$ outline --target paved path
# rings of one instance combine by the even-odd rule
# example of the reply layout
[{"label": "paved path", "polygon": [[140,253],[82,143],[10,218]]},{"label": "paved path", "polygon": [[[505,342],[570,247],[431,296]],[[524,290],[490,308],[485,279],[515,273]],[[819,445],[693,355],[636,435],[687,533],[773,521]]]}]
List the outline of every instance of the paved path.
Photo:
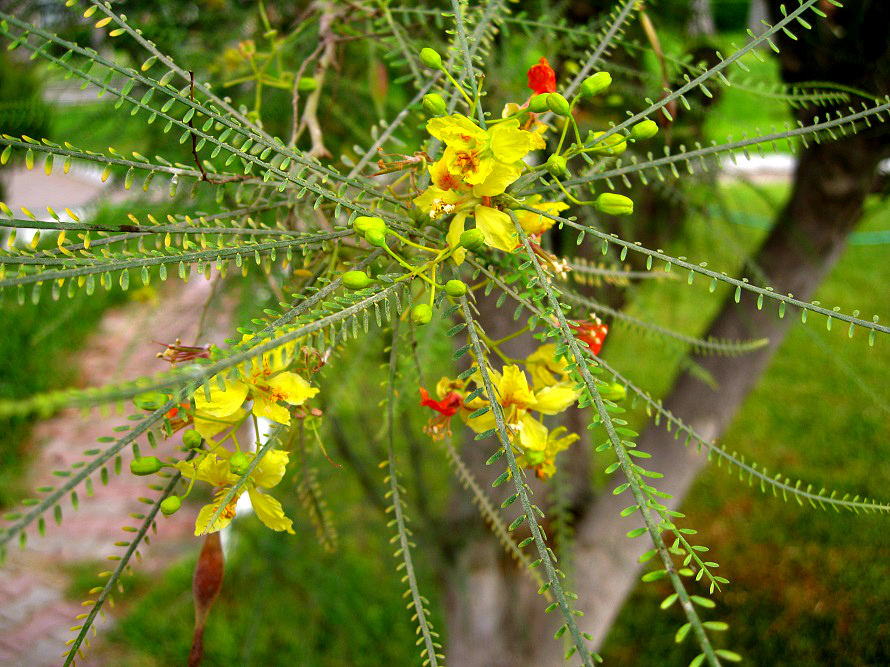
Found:
[{"label": "paved path", "polygon": [[[126,519],[129,513],[145,511],[137,497],[157,495],[146,488],[151,479],[134,477],[126,470],[127,452],[124,472],[104,487],[94,478],[95,496],[89,499],[81,489],[79,511],[75,512],[67,499],[62,506],[65,519],[60,527],[47,516],[47,535],[42,538],[30,532],[28,550],[11,549],[8,562],[0,572],[0,665],[31,667],[59,665],[66,641],[75,635],[68,628],[79,624],[74,618],[88,610],[65,596],[70,582],[66,566],[97,562],[96,570],[111,569],[107,556],[124,551],[113,542],[128,539],[121,527],[135,521]],[[161,349],[155,341],[194,342],[200,312],[211,293],[210,283],[194,277],[187,285],[172,277],[161,289],[157,305],[131,302],[107,312],[96,332],[72,361],[80,370],[79,386],[94,386],[113,381],[154,374],[167,367],[154,356]],[[29,474],[31,488],[60,482],[51,473],[83,460],[82,451],[99,446],[95,439],[112,434],[112,428],[125,422],[120,416],[107,418],[94,411],[84,419],[79,412],[67,411],[37,425],[31,436],[33,467]],[[10,206],[26,206],[37,214],[38,204],[83,209],[101,193],[102,182],[80,173],[71,178],[45,176],[41,170],[17,172],[11,182],[7,181],[7,201]],[[199,546],[192,536],[194,512],[189,506],[179,514],[158,520],[158,532],[148,547],[140,549],[144,561],[136,568],[162,569],[186,549]],[[220,342],[231,333],[227,317],[210,317],[204,341]],[[159,446],[161,456],[172,453],[173,441]],[[231,312],[232,308],[211,308],[211,314]],[[100,657],[91,660],[88,650],[86,664],[102,664]],[[107,623],[98,622],[100,634]],[[143,452],[150,447],[142,440]]]}]

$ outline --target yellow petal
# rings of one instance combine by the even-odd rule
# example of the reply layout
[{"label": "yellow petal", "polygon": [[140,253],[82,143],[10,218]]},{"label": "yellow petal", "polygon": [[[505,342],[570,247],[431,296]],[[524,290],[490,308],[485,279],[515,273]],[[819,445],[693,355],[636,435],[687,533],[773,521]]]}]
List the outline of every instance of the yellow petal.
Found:
[{"label": "yellow petal", "polygon": [[[196,519],[195,530],[195,535],[198,536],[219,531],[228,526],[234,516],[234,512],[228,512],[224,511],[212,525],[210,523],[213,515],[216,511],[225,493],[224,491],[218,494],[214,502],[203,506]],[[232,507],[237,501],[237,496],[233,498]]]},{"label": "yellow petal", "polygon": [[562,412],[574,404],[580,394],[566,384],[557,384],[557,385],[546,387],[536,393],[537,405],[535,409],[546,415],[553,415]]},{"label": "yellow petal", "polygon": [[493,166],[485,180],[473,186],[473,194],[478,197],[488,196],[490,197],[499,195],[504,193],[507,187],[518,179],[522,172],[522,162],[508,164],[500,162],[492,161]]},{"label": "yellow petal", "polygon": [[272,488],[276,486],[284,476],[289,459],[288,453],[282,450],[271,450],[264,455],[260,462],[252,472],[250,478],[257,487],[267,488]]},{"label": "yellow petal", "polygon": [[208,440],[214,438],[217,434],[238,423],[246,414],[246,410],[239,408],[236,412],[231,415],[224,417],[214,417],[208,414],[196,411],[193,417],[194,423],[194,429],[204,438]]},{"label": "yellow petal", "polygon": [[252,412],[256,417],[263,417],[280,424],[285,425],[290,425],[290,413],[287,408],[278,404],[276,399],[264,392],[256,392],[252,395],[254,400]]},{"label": "yellow petal", "polygon": [[474,208],[476,227],[482,231],[486,245],[508,252],[512,251],[518,244],[516,237],[516,232],[512,221],[506,213],[490,207],[479,205]]},{"label": "yellow petal", "polygon": [[442,140],[448,147],[465,148],[478,141],[485,142],[487,138],[486,132],[465,116],[458,114],[448,116],[433,118],[427,122],[427,131],[436,138]]},{"label": "yellow petal", "polygon": [[469,185],[475,186],[484,182],[489,178],[497,163],[492,157],[479,157],[475,168],[470,167],[463,171],[463,182]]},{"label": "yellow petal", "polygon": [[230,472],[227,460],[221,459],[215,454],[205,456],[196,464],[189,461],[180,461],[176,463],[176,467],[185,479],[194,479],[216,486],[225,486],[233,483],[238,479]]},{"label": "yellow petal", "polygon": [[269,495],[261,493],[255,489],[249,489],[248,494],[254,511],[263,524],[275,531],[285,531],[291,534],[296,534],[292,527],[292,521],[285,516],[282,506],[278,500]]},{"label": "yellow petal", "polygon": [[522,160],[534,146],[535,140],[532,133],[519,129],[519,123],[517,119],[512,119],[496,125],[490,131],[490,147],[497,160],[506,163],[512,163]]},{"label": "yellow petal", "polygon": [[[459,245],[460,236],[463,232],[465,227],[465,220],[467,216],[467,212],[463,211],[456,214],[450,224],[446,238],[449,248],[453,248]],[[458,248],[451,256],[456,265],[460,266],[464,261],[466,253],[466,249],[462,248]]]},{"label": "yellow petal", "polygon": [[498,386],[498,389],[500,394],[499,399],[503,405],[515,405],[521,408],[535,407],[537,403],[535,395],[530,388],[525,374],[517,365],[510,365],[503,368],[503,376]]},{"label": "yellow petal", "polygon": [[449,165],[453,163],[454,157],[454,149],[448,148],[443,154],[442,158],[436,162],[432,163],[428,168],[433,186],[442,191],[454,190],[458,190],[464,187],[460,177],[449,169]]},{"label": "yellow petal", "polygon": [[521,419],[521,427],[519,433],[521,446],[526,450],[533,451],[543,451],[546,447],[548,431],[546,427],[539,421],[526,414]]},{"label": "yellow petal", "polygon": [[[206,385],[198,388],[194,396],[197,411],[212,417],[227,417],[237,412],[247,397],[248,391],[247,385],[239,379],[225,379],[224,384],[225,390],[220,389],[218,381],[219,375],[212,378]],[[208,402],[204,386],[209,387],[210,398]]]},{"label": "yellow petal", "polygon": [[311,386],[308,381],[296,373],[290,372],[282,372],[266,380],[276,396],[280,396],[282,400],[292,405],[301,405],[307,400],[318,394],[319,389]]}]

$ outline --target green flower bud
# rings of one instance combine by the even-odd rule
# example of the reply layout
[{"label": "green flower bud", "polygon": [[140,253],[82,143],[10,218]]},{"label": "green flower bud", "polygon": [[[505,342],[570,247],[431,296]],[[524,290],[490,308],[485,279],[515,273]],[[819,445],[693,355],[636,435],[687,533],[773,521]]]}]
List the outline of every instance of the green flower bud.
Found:
[{"label": "green flower bud", "polygon": [[440,116],[445,114],[447,110],[446,104],[443,98],[438,94],[434,93],[430,93],[425,95],[422,102],[424,109],[432,116]]},{"label": "green flower bud", "polygon": [[602,193],[597,198],[595,202],[595,208],[600,212],[615,216],[628,215],[633,214],[633,201],[629,198],[625,196],[613,193]]},{"label": "green flower bud", "polygon": [[546,162],[545,167],[550,174],[557,178],[562,178],[568,175],[566,158],[560,155],[555,154],[551,154]]},{"label": "green flower bud", "polygon": [[376,229],[371,229],[364,235],[369,244],[376,247],[383,247],[386,243],[386,236],[384,232]]},{"label": "green flower bud", "polygon": [[[596,143],[590,151],[596,154],[600,154],[610,156],[616,156],[626,151],[627,147],[627,142],[624,136],[619,133],[615,133]],[[604,130],[597,132],[589,132],[586,143],[589,144],[593,143],[601,136],[605,134]]]},{"label": "green flower bud", "polygon": [[137,458],[130,462],[130,470],[132,474],[140,476],[145,476],[157,473],[163,466],[162,462],[157,457],[151,456]]},{"label": "green flower bud", "polygon": [[567,99],[562,95],[558,93],[549,93],[547,96],[547,106],[550,110],[558,115],[567,116],[570,114],[570,105]]},{"label": "green flower bud", "polygon": [[179,510],[181,506],[181,498],[175,495],[171,495],[162,501],[160,507],[162,513],[166,516],[170,516]]},{"label": "green flower bud", "polygon": [[545,93],[533,96],[528,103],[528,110],[535,113],[540,113],[545,112],[548,108],[547,100],[549,95]]},{"label": "green flower bud", "polygon": [[232,473],[239,476],[243,476],[247,471],[250,461],[246,454],[238,452],[229,457],[229,468]]},{"label": "green flower bud", "polygon": [[196,449],[200,447],[203,440],[201,435],[195,430],[188,430],[183,433],[183,440],[182,438],[183,445],[189,449]]},{"label": "green flower bud", "polygon": [[382,232],[386,231],[386,225],[383,219],[379,217],[363,216],[357,216],[353,223],[353,228],[359,235],[365,235],[370,230],[375,229]]},{"label": "green flower bud", "polygon": [[442,68],[442,60],[440,55],[438,52],[431,48],[426,47],[421,50],[419,56],[421,63],[428,68],[437,70]]},{"label": "green flower bud", "polygon": [[425,325],[430,322],[433,314],[430,306],[422,303],[414,306],[411,313],[412,321],[417,325]]},{"label": "green flower bud", "polygon": [[603,398],[613,401],[623,400],[626,396],[626,388],[618,382],[602,387],[597,387],[598,391]]},{"label": "green flower bud", "polygon": [[372,279],[363,271],[348,271],[343,274],[341,279],[343,284],[347,289],[354,290],[360,290],[365,288],[372,283]]},{"label": "green flower bud", "polygon": [[446,294],[452,297],[460,297],[467,293],[467,285],[461,280],[452,279],[446,282],[445,288]]},{"label": "green flower bud", "polygon": [[312,77],[301,77],[298,83],[297,87],[299,93],[306,93],[314,91],[318,88],[318,83],[316,79]]},{"label": "green flower bud", "polygon": [[580,89],[583,97],[593,97],[605,91],[611,84],[612,80],[611,75],[607,72],[599,72],[587,78],[582,84]]},{"label": "green flower bud", "polygon": [[464,231],[460,236],[459,241],[460,246],[471,251],[476,251],[482,248],[485,242],[484,234],[477,228]]},{"label": "green flower bud", "polygon": [[138,408],[146,410],[156,410],[162,407],[169,399],[167,395],[160,392],[152,391],[137,395],[133,398],[133,402]]},{"label": "green flower bud", "polygon": [[657,123],[651,120],[646,120],[637,124],[632,128],[631,133],[632,136],[635,140],[640,141],[654,137],[658,132],[658,127]]}]

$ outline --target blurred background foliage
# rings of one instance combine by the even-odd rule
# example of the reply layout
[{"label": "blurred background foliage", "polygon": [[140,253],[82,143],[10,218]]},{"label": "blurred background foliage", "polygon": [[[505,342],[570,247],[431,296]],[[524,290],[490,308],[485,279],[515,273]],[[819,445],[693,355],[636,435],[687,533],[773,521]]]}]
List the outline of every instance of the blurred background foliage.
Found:
[{"label": "blurred background foliage", "polygon": [[[207,628],[205,665],[406,665],[415,662],[414,629],[406,613],[385,520],[372,499],[384,490],[375,466],[383,457],[379,406],[368,400],[384,379],[386,336],[371,331],[362,346],[349,347],[323,373],[322,396],[331,397],[321,437],[331,461],[314,450],[303,464],[312,467],[338,537],[336,551],[326,551],[298,500],[294,480],[282,498],[288,515],[295,518],[296,538],[271,534],[249,516],[236,522],[230,538],[225,586]],[[701,476],[683,509],[721,559],[723,574],[733,581],[721,599],[730,629],[724,641],[754,665],[878,665],[890,663],[890,621],[881,621],[890,600],[890,585],[877,564],[890,558],[883,517],[836,516],[767,498],[712,466]],[[886,346],[835,345],[846,333],[841,326],[830,332],[797,326],[722,441],[728,446],[788,475],[885,498],[890,471],[890,386],[883,371],[890,359]],[[306,3],[270,3],[264,10],[276,34],[266,31],[255,2],[246,0],[129,1],[126,10],[133,22],[181,63],[221,84],[244,74],[243,48],[249,39],[262,51],[298,26]],[[741,267],[747,252],[757,247],[787,193],[786,186],[738,182],[703,185],[691,182],[665,186],[681,213],[670,216],[671,232],[663,235],[666,252],[703,258],[729,272]],[[76,372],[77,349],[94,329],[103,311],[126,298],[116,291],[99,299],[69,301],[64,311],[47,302],[0,310],[1,395],[21,397],[70,383]],[[182,154],[177,137],[153,131],[142,123],[121,123],[109,105],[83,103],[54,114],[36,91],[59,84],[56,77],[0,55],[0,115],[3,132],[63,140],[73,137],[85,148]],[[176,664],[188,653],[192,632],[191,576],[197,552],[156,575],[138,575],[96,660],[138,666]],[[394,117],[412,93],[388,65],[383,49],[372,39],[346,43],[338,70],[324,89],[325,141],[334,156],[349,155],[379,117]],[[526,20],[546,22],[564,12],[580,35],[549,30],[532,40],[521,22],[505,24],[487,71],[490,109],[526,96],[525,69],[546,55],[563,77],[578,67],[571,39],[589,39],[604,2],[517,2]],[[426,417],[407,396],[399,447],[437,450],[407,471],[408,503],[418,527],[416,558],[437,627],[443,629],[437,521],[448,501],[451,478],[445,452],[420,431]],[[603,653],[609,665],[687,664],[692,647],[673,643],[672,630],[680,623],[679,610],[657,610],[668,588],[658,584],[637,587],[611,632]],[[827,303],[848,303],[868,313],[885,311],[890,272],[883,232],[890,229],[890,212],[876,195],[845,255],[817,296]],[[705,288],[649,279],[631,291],[627,312],[693,335],[704,331],[722,299],[707,296]],[[743,41],[749,1],[714,0],[715,36],[689,38],[687,0],[662,0],[648,8],[667,52],[693,60],[704,40],[724,50]],[[674,139],[724,140],[740,128],[767,128],[791,117],[781,99],[756,98],[731,88],[711,104],[706,117],[679,118]],[[665,393],[684,364],[684,352],[655,338],[631,335],[616,322],[604,357],[656,395]],[[598,113],[597,123],[620,119],[662,75],[638,28],[613,55],[621,84]],[[24,423],[0,423],[0,505],[10,502],[28,452]],[[273,135],[289,134],[291,91],[267,87],[262,100],[262,119]],[[431,327],[419,343],[433,367],[424,367],[427,384],[449,372],[450,341]],[[244,320],[278,299],[254,273],[242,291],[237,318]],[[316,45],[316,27],[280,47],[284,71],[293,71]],[[72,599],[81,599],[94,584],[95,564],[87,563],[73,572]],[[779,84],[778,63],[769,58],[751,72],[751,79]],[[232,96],[250,106],[254,87],[248,83],[230,86]],[[347,472],[353,456],[375,475],[365,480]],[[21,350],[38,342],[47,355],[39,364]],[[412,27],[421,32],[437,30],[435,20],[420,15]],[[89,42],[93,35],[62,25],[53,28]],[[49,333],[61,326],[69,333],[63,346]],[[642,427],[646,414],[637,409],[630,424]],[[411,133],[404,129],[405,153],[413,151]],[[411,126],[419,134],[424,119],[418,116]]]}]

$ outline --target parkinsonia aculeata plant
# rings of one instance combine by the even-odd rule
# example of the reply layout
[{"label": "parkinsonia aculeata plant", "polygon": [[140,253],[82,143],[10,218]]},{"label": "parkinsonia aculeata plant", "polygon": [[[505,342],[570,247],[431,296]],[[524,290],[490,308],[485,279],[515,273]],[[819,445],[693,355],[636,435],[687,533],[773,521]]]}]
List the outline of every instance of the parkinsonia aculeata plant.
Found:
[{"label": "parkinsonia aculeata plant", "polygon": [[[291,35],[279,36],[259,3],[263,42],[244,41],[227,55],[243,73],[228,83],[252,86],[252,107],[237,104],[167,55],[110,5],[94,0],[68,0],[62,4],[113,43],[125,39],[146,58],[137,68],[55,34],[22,13],[0,12],[0,29],[11,50],[20,49],[113,102],[115,108],[179,138],[177,160],[109,149],[104,153],[46,139],[0,135],[0,163],[19,157],[30,170],[40,155],[47,175],[76,161],[99,164],[103,180],[118,173],[129,191],[138,178],[146,192],[163,182],[177,213],[128,214],[117,224],[97,225],[47,207],[47,216],[0,203],[0,225],[8,232],[0,257],[0,283],[7,308],[33,301],[166,280],[171,269],[185,282],[196,274],[227,288],[254,268],[280,287],[281,307],[260,312],[226,345],[169,343],[160,356],[171,368],[150,378],[0,401],[1,414],[45,416],[65,407],[129,406],[127,423],[23,505],[0,533],[0,550],[15,542],[26,549],[28,528],[46,531],[46,513],[61,521],[61,499],[90,493],[95,476],[105,483],[130,449],[130,473],[163,478],[136,526],[129,526],[115,570],[106,573],[64,654],[69,665],[82,655],[93,622],[160,514],[194,511],[182,502],[201,483],[213,488],[212,500],[195,515],[195,535],[216,534],[233,520],[239,499],[248,498],[257,518],[274,531],[295,533],[275,489],[318,435],[325,418],[316,376],[371,325],[392,328],[388,381],[382,391],[387,438],[386,499],[425,665],[445,660],[412,564],[412,539],[393,432],[396,415],[411,405],[432,415],[425,429],[433,441],[443,440],[456,475],[500,541],[537,582],[548,612],[559,611],[568,658],[589,666],[598,659],[583,632],[527,481],[529,473],[547,482],[559,467],[559,454],[581,439],[552,418],[573,409],[589,409],[596,448],[615,457],[605,472],[623,478],[614,492],[629,496],[624,516],[640,518],[627,537],[652,540],[642,559],[661,563],[642,579],[668,578],[674,589],[662,607],[679,602],[688,620],[675,635],[680,642],[690,633],[701,649],[692,665],[739,660],[737,653],[713,647],[708,635],[727,626],[701,616],[716,606],[709,596],[728,583],[678,511],[670,510],[622,414],[640,399],[675,431],[765,489],[825,509],[887,513],[887,504],[830,492],[774,474],[700,436],[598,356],[609,330],[606,318],[623,318],[643,331],[702,352],[743,355],[766,341],[698,340],[590,301],[566,277],[571,272],[610,276],[618,287],[640,277],[622,264],[629,252],[645,256],[646,270],[661,267],[726,285],[784,316],[790,309],[866,331],[870,346],[885,326],[777,292],[600,230],[602,216],[633,216],[633,199],[614,192],[614,185],[718,168],[720,156],[809,141],[833,140],[885,119],[890,100],[868,99],[854,106],[852,93],[814,87],[780,91],[792,104],[848,104],[814,121],[737,141],[679,150],[656,159],[645,147],[680,105],[691,108],[690,94],[730,83],[779,33],[792,34],[825,17],[817,0],[791,2],[777,22],[710,68],[674,61],[684,83],[606,127],[581,127],[614,83],[605,59],[617,43],[633,54],[643,47],[623,40],[628,23],[648,19],[639,0],[624,0],[591,31],[511,13],[503,2],[406,8],[383,2],[317,3]],[[391,121],[376,126],[342,172],[326,148],[320,109],[338,48],[365,35],[384,41],[391,66],[416,93]],[[488,109],[484,65],[498,32],[517,29],[539,37],[558,35],[583,56],[573,80],[561,80],[544,57],[525,72],[531,95]],[[446,320],[465,371],[425,386],[414,334],[437,319]],[[498,509],[450,442],[455,415],[491,453],[487,463],[503,468],[493,485],[513,490]],[[486,334],[475,301],[480,291],[515,303],[515,332],[496,341]],[[326,547],[336,543],[312,469],[300,467],[299,496]],[[615,260],[604,269],[556,254],[546,236],[555,226]],[[272,136],[263,99],[268,88],[293,91],[289,137]],[[200,629],[219,587],[215,541],[202,552],[195,581],[205,582]],[[427,135],[403,155],[382,151],[413,123],[422,124]],[[508,357],[503,343],[529,333],[539,344],[525,359]],[[318,30],[318,48],[292,63],[298,35],[310,27]],[[179,457],[163,460],[144,451],[171,437],[181,444]],[[410,389],[400,372],[414,366],[422,386]],[[15,240],[18,229],[37,230],[29,244]],[[245,431],[256,435],[255,451],[243,442]],[[260,417],[274,426],[261,437]],[[408,31],[421,18],[428,31]],[[419,390],[420,402],[399,400]],[[443,32],[451,42],[432,49]]]}]

